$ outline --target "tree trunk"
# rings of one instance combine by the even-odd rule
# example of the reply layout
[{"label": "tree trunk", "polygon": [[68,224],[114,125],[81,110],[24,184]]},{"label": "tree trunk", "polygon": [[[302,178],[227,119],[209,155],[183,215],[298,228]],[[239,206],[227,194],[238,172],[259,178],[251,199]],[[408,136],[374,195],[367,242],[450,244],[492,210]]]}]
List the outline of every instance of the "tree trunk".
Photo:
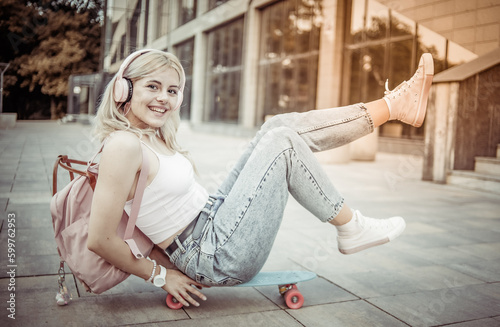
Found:
[{"label": "tree trunk", "polygon": [[56,100],[54,96],[51,96],[50,99],[51,103],[50,107],[51,119],[54,120],[58,119],[57,107]]}]

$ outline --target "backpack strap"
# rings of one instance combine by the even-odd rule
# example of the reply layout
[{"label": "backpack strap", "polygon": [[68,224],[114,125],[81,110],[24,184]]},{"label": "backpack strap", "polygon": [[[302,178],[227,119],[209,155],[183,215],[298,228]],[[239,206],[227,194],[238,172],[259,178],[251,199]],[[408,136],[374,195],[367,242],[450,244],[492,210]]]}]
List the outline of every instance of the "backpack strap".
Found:
[{"label": "backpack strap", "polygon": [[[89,181],[93,190],[95,188],[97,171],[96,173],[95,169],[96,165],[94,162],[96,158],[102,151],[104,147],[106,140],[101,143],[99,150],[94,154],[91,160],[87,162],[79,160],[71,159],[66,155],[60,155],[58,156],[53,168],[53,176],[52,195],[54,196],[57,192],[57,186],[58,168],[59,166],[69,172],[70,177],[70,181],[73,181],[75,177],[75,174],[89,177]],[[83,166],[87,166],[86,170],[80,170],[73,167],[72,164]]]},{"label": "backpack strap", "polygon": [[53,197],[57,192],[57,179],[58,167],[60,166],[69,172],[70,176],[70,182],[75,178],[74,174],[83,175],[87,175],[86,171],[80,170],[73,168],[71,164],[76,164],[86,166],[87,162],[71,159],[69,159],[67,155],[59,155],[54,165],[53,172],[53,183],[52,187],[53,193]]},{"label": "backpack strap", "polygon": [[147,180],[149,172],[149,159],[145,150],[145,146],[141,143],[142,154],[143,158],[142,166],[137,184],[134,198],[132,204],[131,210],[128,221],[124,236],[124,240],[128,245],[132,252],[136,258],[140,258],[144,257],[140,251],[135,241],[132,237],[135,227],[136,222],[140,208],[144,192],[147,185]]}]

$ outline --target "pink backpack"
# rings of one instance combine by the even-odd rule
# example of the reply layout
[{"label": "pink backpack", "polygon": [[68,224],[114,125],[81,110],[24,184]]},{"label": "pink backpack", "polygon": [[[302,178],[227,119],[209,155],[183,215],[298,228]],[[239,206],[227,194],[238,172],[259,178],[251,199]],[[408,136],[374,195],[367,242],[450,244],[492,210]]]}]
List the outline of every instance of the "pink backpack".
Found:
[{"label": "pink backpack", "polygon": [[[115,267],[87,248],[88,230],[93,192],[96,183],[98,172],[98,166],[94,161],[96,157],[103,149],[104,143],[98,152],[90,162],[86,162],[70,159],[66,156],[60,155],[55,163],[53,173],[53,195],[50,206],[56,242],[61,261],[60,275],[64,281],[64,261],[68,265],[74,275],[83,285],[87,291],[99,294],[115,286],[131,275]],[[130,218],[124,211],[118,229],[118,233],[129,246],[133,254],[138,258],[148,257],[154,245],[149,238],[136,228],[135,224],[146,185],[149,168],[149,163],[143,147],[143,162],[132,206]],[[59,166],[69,171],[71,182],[57,193],[57,171]],[[70,164],[87,165],[86,171],[81,171],[73,168]],[[61,292],[61,279],[59,283]],[[75,178],[74,174],[79,175]]]}]

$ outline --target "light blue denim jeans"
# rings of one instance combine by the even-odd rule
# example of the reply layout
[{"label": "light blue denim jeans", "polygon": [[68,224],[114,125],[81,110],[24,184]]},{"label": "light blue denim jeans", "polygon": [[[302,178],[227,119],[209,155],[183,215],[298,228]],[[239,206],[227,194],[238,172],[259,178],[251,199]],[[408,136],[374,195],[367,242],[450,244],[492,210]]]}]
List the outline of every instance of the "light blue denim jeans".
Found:
[{"label": "light blue denim jeans", "polygon": [[215,201],[201,235],[197,240],[190,235],[171,256],[171,261],[190,278],[205,285],[218,286],[230,286],[248,281],[259,272],[267,259],[280,226],[289,194],[293,196],[299,203],[323,222],[327,222],[336,217],[343,205],[343,198],[333,185],[312,153],[342,146],[372,132],[374,128],[371,117],[362,103],[344,107],[311,111],[304,113],[289,113],[275,116],[264,124],[214,196]]}]

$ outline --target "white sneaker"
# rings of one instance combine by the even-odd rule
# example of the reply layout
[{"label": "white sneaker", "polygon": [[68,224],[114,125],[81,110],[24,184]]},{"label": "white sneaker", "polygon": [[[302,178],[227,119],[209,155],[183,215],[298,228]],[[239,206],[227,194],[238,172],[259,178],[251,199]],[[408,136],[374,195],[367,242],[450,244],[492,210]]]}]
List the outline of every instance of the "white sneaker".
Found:
[{"label": "white sneaker", "polygon": [[390,115],[389,120],[398,120],[416,127],[420,127],[424,120],[426,112],[428,96],[434,73],[434,67],[432,55],[428,53],[424,53],[420,59],[417,71],[409,81],[404,81],[393,90],[388,90],[388,81],[386,81],[386,89],[384,99],[389,107]]},{"label": "white sneaker", "polygon": [[338,247],[340,252],[344,254],[352,254],[366,249],[372,247],[384,244],[397,238],[404,230],[406,226],[404,219],[401,217],[394,217],[386,219],[376,219],[363,216],[358,210],[353,212],[353,219],[356,224],[354,229],[347,231],[338,230]]}]

